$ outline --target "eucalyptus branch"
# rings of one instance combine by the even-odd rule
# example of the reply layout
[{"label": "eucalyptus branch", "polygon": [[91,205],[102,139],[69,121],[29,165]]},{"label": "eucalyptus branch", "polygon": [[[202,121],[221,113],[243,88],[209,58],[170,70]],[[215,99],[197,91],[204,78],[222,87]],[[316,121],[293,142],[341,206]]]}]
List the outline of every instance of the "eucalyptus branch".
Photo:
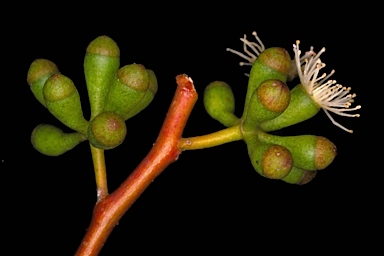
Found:
[{"label": "eucalyptus branch", "polygon": [[[89,140],[94,168],[97,191],[97,200],[91,221],[83,239],[76,252],[76,256],[85,256],[98,255],[108,237],[120,219],[151,183],[165,168],[178,159],[182,151],[208,148],[235,141],[243,140],[247,148],[249,159],[256,172],[263,177],[300,185],[310,182],[318,172],[332,163],[337,153],[336,146],[325,137],[313,135],[281,136],[268,134],[314,117],[322,108],[334,125],[350,133],[353,132],[334,120],[330,113],[348,117],[356,117],[360,115],[348,113],[360,109],[360,105],[351,107],[357,94],[350,94],[351,88],[343,86],[328,78],[334,74],[334,69],[328,74],[318,74],[326,65],[318,57],[325,52],[325,47],[315,54],[313,46],[302,57],[298,40],[293,46],[294,57],[292,60],[287,50],[279,47],[266,48],[254,31],[255,43],[241,37],[245,54],[229,48],[227,50],[247,60],[239,64],[253,66],[250,70],[243,114],[239,117],[235,115],[235,98],[230,86],[222,81],[214,81],[207,86],[204,92],[204,107],[211,117],[226,127],[222,130],[204,135],[186,138],[182,137],[185,126],[198,97],[192,79],[185,75],[178,75],[176,79],[177,87],[165,119],[155,143],[144,159],[116,190],[108,194],[106,167],[104,152],[120,145],[125,139],[127,132],[125,121],[139,113],[150,104],[157,92],[158,86],[155,72],[135,63],[120,67],[120,50],[115,42],[107,36],[101,36],[92,41],[87,48],[84,60],[85,77],[91,112],[90,120],[86,120],[83,115],[79,94],[72,80],[60,73],[56,65],[49,60],[38,59],[33,62],[28,70],[27,81],[34,96],[53,115],[74,132],[66,133],[53,125],[39,124],[32,132],[31,141],[35,149],[48,156],[58,156],[72,149],[83,141]],[[301,82],[290,90],[286,84],[298,76]]]},{"label": "eucalyptus branch", "polygon": [[181,151],[178,144],[188,118],[197,99],[197,95],[192,80],[185,75],[179,75],[176,79],[178,85],[173,99],[156,142],[148,154],[121,186],[108,196],[97,203],[93,212],[93,217],[86,234],[76,253],[77,256],[89,256],[98,254],[107,238],[120,219],[143,192],[152,182],[168,165],[177,160]]}]

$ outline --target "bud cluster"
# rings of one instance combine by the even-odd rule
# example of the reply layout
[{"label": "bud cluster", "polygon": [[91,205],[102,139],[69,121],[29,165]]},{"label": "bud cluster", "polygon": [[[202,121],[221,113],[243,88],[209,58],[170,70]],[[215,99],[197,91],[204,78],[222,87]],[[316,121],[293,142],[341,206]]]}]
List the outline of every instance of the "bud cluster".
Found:
[{"label": "bud cluster", "polygon": [[[256,42],[247,41],[246,36],[242,39],[245,54],[229,48],[227,50],[248,61],[239,64],[252,66],[249,77],[244,109],[242,116],[238,117],[234,115],[234,97],[230,86],[224,82],[220,81],[213,82],[207,86],[204,96],[204,105],[209,115],[226,126],[240,126],[242,137],[247,146],[249,157],[253,166],[258,173],[266,178],[282,180],[291,184],[306,184],[316,176],[317,171],[326,168],[334,159],[337,153],[336,146],[325,137],[312,135],[284,136],[273,135],[269,133],[304,121],[312,117],[322,108],[335,125],[347,131],[352,132],[335,121],[328,112],[332,112],[344,116],[355,117],[359,114],[348,114],[344,112],[360,109],[360,105],[350,109],[355,94],[349,94],[350,89],[337,84],[335,80],[326,81],[334,73],[319,75],[319,70],[326,66],[318,57],[325,51],[324,47],[317,55],[312,48],[300,58],[299,41],[293,46],[294,54],[293,61],[285,49],[277,47],[266,48],[254,31]],[[286,83],[292,81],[295,77],[299,77],[301,83],[290,90]]]},{"label": "bud cluster", "polygon": [[47,108],[49,112],[74,132],[66,133],[60,129],[51,125],[45,124],[38,125],[32,132],[31,141],[35,149],[44,154],[51,156],[60,155],[73,148],[81,142],[87,140],[95,147],[103,149],[111,149],[116,147],[124,141],[127,130],[125,121],[137,114],[149,105],[157,91],[157,81],[154,72],[139,64],[132,64],[120,67],[120,50],[115,41],[107,36],[99,36],[88,45],[84,60],[84,71],[91,112],[91,116],[88,120],[84,117],[79,94],[72,80],[59,72],[55,63],[45,59],[36,59],[30,66],[27,76],[27,81],[33,94],[40,103]]}]

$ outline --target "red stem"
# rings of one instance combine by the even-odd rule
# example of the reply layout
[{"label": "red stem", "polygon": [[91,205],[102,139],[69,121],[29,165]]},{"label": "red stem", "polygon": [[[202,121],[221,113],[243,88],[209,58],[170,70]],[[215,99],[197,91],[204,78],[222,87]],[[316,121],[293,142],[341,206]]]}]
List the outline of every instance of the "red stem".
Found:
[{"label": "red stem", "polygon": [[186,123],[197,99],[197,95],[192,81],[187,75],[178,75],[176,78],[177,88],[173,99],[156,142],[148,154],[131,174],[118,189],[96,204],[93,212],[93,216],[89,227],[75,255],[78,256],[85,256],[98,255],[102,247],[110,234],[120,219],[151,183],[168,165],[177,160],[181,150],[178,146],[180,140]]}]

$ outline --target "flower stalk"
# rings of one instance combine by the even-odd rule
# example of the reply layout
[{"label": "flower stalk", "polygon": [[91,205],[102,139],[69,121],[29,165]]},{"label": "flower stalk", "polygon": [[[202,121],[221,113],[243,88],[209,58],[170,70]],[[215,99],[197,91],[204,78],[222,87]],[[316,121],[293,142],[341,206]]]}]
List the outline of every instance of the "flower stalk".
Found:
[{"label": "flower stalk", "polygon": [[102,200],[107,196],[108,196],[108,191],[107,178],[105,160],[104,150],[99,148],[94,147],[91,143],[90,145],[91,151],[94,168],[96,185],[97,187],[97,202],[101,201]]},{"label": "flower stalk", "polygon": [[187,138],[181,138],[179,142],[179,148],[182,150],[192,150],[208,148],[243,139],[243,136],[240,125],[236,125],[210,134],[199,136]]}]

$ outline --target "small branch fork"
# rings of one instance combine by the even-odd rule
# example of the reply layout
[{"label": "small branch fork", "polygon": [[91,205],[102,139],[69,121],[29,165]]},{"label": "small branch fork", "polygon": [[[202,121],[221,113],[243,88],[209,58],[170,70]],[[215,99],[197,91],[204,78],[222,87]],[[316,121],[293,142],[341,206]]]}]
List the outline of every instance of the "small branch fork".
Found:
[{"label": "small branch fork", "polygon": [[78,256],[93,256],[98,255],[102,247],[110,234],[120,219],[151,183],[167,166],[177,160],[182,150],[179,146],[184,128],[198,97],[194,87],[193,82],[187,75],[178,75],[176,78],[177,88],[173,99],[157,139],[154,145],[147,155],[125,181],[112,193],[107,196],[107,190],[104,196],[96,203],[90,225],[75,255]]}]

